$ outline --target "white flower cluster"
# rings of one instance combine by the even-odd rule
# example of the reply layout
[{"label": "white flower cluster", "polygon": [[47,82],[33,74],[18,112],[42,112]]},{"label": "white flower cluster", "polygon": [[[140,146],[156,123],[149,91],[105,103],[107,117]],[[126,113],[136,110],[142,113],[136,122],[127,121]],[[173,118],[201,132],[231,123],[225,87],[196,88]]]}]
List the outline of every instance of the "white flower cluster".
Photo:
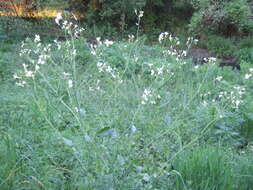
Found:
[{"label": "white flower cluster", "polygon": [[[238,109],[240,104],[244,103],[243,102],[242,98],[245,93],[246,89],[244,87],[240,86],[236,85],[238,86],[234,86],[230,91],[221,91],[219,92],[217,97],[215,98],[213,94],[210,93],[212,92],[208,92],[200,95],[203,100],[203,104],[205,107],[208,103],[206,102],[210,102],[215,103],[215,102],[220,100],[221,101],[229,102],[230,105],[232,105],[232,107]],[[222,80],[222,79],[221,75],[220,77],[217,77],[216,80]],[[208,101],[209,100],[211,101]]]},{"label": "white flower cluster", "polygon": [[[159,43],[162,43],[163,40],[166,39],[169,33],[167,32],[163,32],[159,35],[158,39]],[[170,36],[170,40],[172,38],[171,34]]]},{"label": "white flower cluster", "polygon": [[128,35],[128,40],[129,42],[133,42],[135,38],[136,37],[132,34]]},{"label": "white flower cluster", "polygon": [[97,69],[98,67],[99,72],[106,72],[111,73],[113,70],[111,66],[107,63],[102,62],[98,62],[97,65]]},{"label": "white flower cluster", "polygon": [[146,63],[148,66],[150,71],[150,75],[154,77],[159,77],[160,80],[166,79],[164,78],[168,76],[167,74],[169,74],[169,76],[174,76],[174,73],[170,71],[172,70],[169,69],[170,64],[168,63],[164,63],[156,65],[157,64],[150,63]]},{"label": "white flower cluster", "polygon": [[103,45],[103,44],[107,47],[108,47],[114,44],[114,42],[110,40],[106,39],[106,40],[103,41],[105,42],[101,41],[101,37],[97,37],[96,40],[98,45]]},{"label": "white flower cluster", "polygon": [[252,78],[253,74],[253,68],[250,68],[249,71],[250,72],[245,74],[245,79],[248,80],[251,78]]},{"label": "white flower cluster", "polygon": [[215,63],[217,59],[214,57],[209,57],[208,60],[209,63]]},{"label": "white flower cluster", "polygon": [[219,99],[223,99],[231,101],[233,107],[237,109],[241,103],[243,103],[242,97],[245,93],[245,88],[241,86],[234,86],[232,90],[233,91],[227,92],[228,91],[223,91],[219,92],[219,96],[218,94]]},{"label": "white flower cluster", "polygon": [[144,89],[144,91],[141,97],[142,101],[141,100],[141,104],[145,105],[146,104],[155,104],[157,103],[156,100],[161,98],[161,97],[160,95],[156,95],[151,89]]},{"label": "white flower cluster", "polygon": [[[170,34],[167,32],[163,32],[159,35],[158,40],[161,45],[164,41],[168,42],[168,49],[163,51],[163,54],[166,56],[171,56],[175,57],[176,61],[179,62],[180,60],[180,63],[185,64],[186,62],[181,59],[187,56],[187,52],[190,48],[192,44],[196,44],[198,41],[197,39],[189,38],[188,39],[186,43],[187,48],[188,49],[184,50],[181,48],[180,47],[181,43],[178,37],[174,37]],[[168,40],[168,41],[165,40],[169,39]]]},{"label": "white flower cluster", "polygon": [[13,76],[13,77],[16,81],[16,85],[22,87],[24,87],[26,85],[26,81],[22,80],[22,77],[20,77],[15,73]]},{"label": "white flower cluster", "polygon": [[119,74],[116,69],[117,68],[113,68],[108,64],[110,63],[103,62],[99,62],[98,61],[97,66],[99,72],[109,73],[112,77],[112,78],[117,79],[118,79],[120,83],[122,83],[122,79],[121,81]]},{"label": "white flower cluster", "polygon": [[224,78],[222,76],[218,76],[218,78],[217,76],[215,80],[220,81]]},{"label": "white flower cluster", "polygon": [[48,54],[51,50],[51,44],[46,45],[48,46],[42,47],[41,42],[40,36],[39,35],[35,35],[33,42],[34,43],[36,48],[29,48],[29,39],[26,39],[26,42],[22,42],[21,47],[22,48],[19,54],[22,57],[27,57],[29,61],[32,64],[22,64],[23,68],[23,70],[19,73],[20,75],[19,77],[17,73],[16,72],[13,76],[16,81],[18,81],[15,83],[19,86],[23,87],[27,84],[26,80],[30,79],[28,78],[34,79],[34,78],[36,74],[39,70],[41,66],[42,65],[43,65],[47,62],[49,58]]},{"label": "white flower cluster", "polygon": [[152,68],[151,72],[151,75],[160,75],[164,73],[164,66],[160,66],[162,67],[156,68],[154,71]]},{"label": "white flower cluster", "polygon": [[100,80],[98,79],[97,78],[96,85],[93,87],[90,86],[89,89],[89,91],[99,91],[101,89],[100,86]]},{"label": "white flower cluster", "polygon": [[[79,28],[78,25],[74,24],[73,23],[66,20],[63,20],[63,18],[62,13],[58,13],[55,19],[56,24],[58,25],[70,35],[74,34],[72,35],[77,38],[78,38],[80,34],[84,31],[84,28]],[[77,20],[75,16],[73,15],[76,20]]]},{"label": "white flower cluster", "polygon": [[108,47],[112,45],[113,45],[114,42],[110,40],[106,39],[104,42],[104,44]]},{"label": "white flower cluster", "polygon": [[135,9],[134,11],[137,16],[139,19],[143,17],[144,13],[145,12],[141,10],[139,11]]},{"label": "white flower cluster", "polygon": [[199,40],[197,39],[192,38],[194,37],[188,37],[187,40],[186,44],[188,49],[192,46],[192,44],[196,45],[197,44]]},{"label": "white flower cluster", "polygon": [[115,43],[111,40],[105,39],[107,40],[101,41],[101,37],[97,37],[96,40],[96,44],[92,44],[92,43],[89,45],[90,47],[91,54],[95,56],[99,56],[99,51],[97,49],[98,47],[104,44],[107,48],[108,47],[114,44]]}]

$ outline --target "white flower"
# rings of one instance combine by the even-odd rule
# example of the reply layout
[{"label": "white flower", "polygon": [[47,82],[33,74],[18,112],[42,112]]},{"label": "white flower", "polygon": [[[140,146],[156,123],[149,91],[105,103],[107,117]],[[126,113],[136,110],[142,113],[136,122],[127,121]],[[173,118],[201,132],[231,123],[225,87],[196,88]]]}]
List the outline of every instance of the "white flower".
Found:
[{"label": "white flower", "polygon": [[67,26],[68,22],[66,20],[63,22],[63,26]]},{"label": "white flower", "polygon": [[99,46],[100,45],[102,44],[101,39],[101,37],[97,37],[96,40]]},{"label": "white flower", "polygon": [[35,67],[35,71],[38,71],[40,68],[37,64]]},{"label": "white flower", "polygon": [[76,49],[74,49],[72,53],[74,57],[75,56],[77,55]]},{"label": "white flower", "polygon": [[209,57],[209,59],[208,57],[209,61],[214,62],[216,61],[216,58],[214,57]]},{"label": "white flower", "polygon": [[111,73],[113,69],[109,66],[107,66],[106,71],[107,72]]},{"label": "white flower", "polygon": [[252,76],[252,74],[245,74],[245,79],[247,80],[251,78]]},{"label": "white flower", "polygon": [[113,41],[112,41],[106,39],[104,43],[107,47],[111,45],[113,45]]},{"label": "white flower", "polygon": [[34,77],[34,73],[31,71],[27,71],[29,70],[25,71],[25,76],[28,77]]},{"label": "white flower", "polygon": [[131,35],[128,35],[129,41],[133,41],[135,37],[133,34],[129,34]]},{"label": "white flower", "polygon": [[145,105],[147,103],[145,101],[141,101],[141,104]]},{"label": "white flower", "polygon": [[163,32],[159,35],[158,40],[160,44],[166,37],[167,39],[168,33],[168,32]]},{"label": "white flower", "polygon": [[64,77],[67,77],[71,75],[72,74],[64,72],[62,73]]},{"label": "white flower", "polygon": [[55,20],[56,24],[60,25],[59,21],[63,19],[62,16],[61,12],[60,14],[59,12],[56,16]]},{"label": "white flower", "polygon": [[172,35],[170,35],[169,38],[170,41],[174,40],[173,39]]},{"label": "white flower", "polygon": [[38,64],[41,64],[42,65],[46,63],[47,56],[45,55],[40,55],[38,60]]},{"label": "white flower", "polygon": [[135,9],[134,11],[136,15],[140,18],[143,17],[144,11],[141,10],[141,12],[140,10],[138,14],[138,11]]},{"label": "white flower", "polygon": [[73,87],[73,81],[72,80],[68,80],[68,87],[71,88]]},{"label": "white flower", "polygon": [[240,100],[236,100],[235,103],[236,107],[238,107],[240,105],[241,101]]},{"label": "white flower", "polygon": [[203,58],[204,61],[207,62],[209,61],[209,58]]},{"label": "white flower", "polygon": [[156,101],[153,100],[149,102],[152,104],[156,104]]},{"label": "white flower", "polygon": [[40,36],[39,35],[35,35],[34,43],[35,42],[40,42]]},{"label": "white flower", "polygon": [[161,43],[164,38],[163,35],[163,33],[161,33],[158,38],[159,43]]},{"label": "white flower", "polygon": [[145,89],[144,92],[145,95],[147,95],[151,94],[151,90],[147,89]]},{"label": "white flower", "polygon": [[216,78],[217,81],[221,81],[223,78],[224,77],[220,76]]},{"label": "white flower", "polygon": [[16,85],[21,87],[25,87],[23,86],[27,83],[24,81],[19,81],[21,82],[17,82]]},{"label": "white flower", "polygon": [[201,66],[197,65],[193,67],[195,68],[196,69],[197,69]]},{"label": "white flower", "polygon": [[206,107],[208,104],[205,100],[202,102],[202,105]]},{"label": "white flower", "polygon": [[144,11],[139,11],[139,17],[138,15],[139,18],[143,17]]},{"label": "white flower", "polygon": [[95,48],[94,50],[92,47],[91,52],[91,54],[95,56],[96,54]]},{"label": "white flower", "polygon": [[163,73],[163,67],[161,67],[157,69],[157,74],[159,75]]},{"label": "white flower", "polygon": [[21,79],[21,77],[17,76],[16,72],[13,76],[14,79]]},{"label": "white flower", "polygon": [[29,67],[25,64],[22,64],[22,65],[25,71],[26,69],[27,71],[27,67]]}]

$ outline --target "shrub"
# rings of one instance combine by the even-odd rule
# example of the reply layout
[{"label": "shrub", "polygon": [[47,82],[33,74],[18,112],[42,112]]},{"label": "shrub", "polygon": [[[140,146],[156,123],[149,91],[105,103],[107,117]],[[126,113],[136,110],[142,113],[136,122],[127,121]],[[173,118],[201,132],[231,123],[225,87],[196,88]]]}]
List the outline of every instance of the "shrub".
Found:
[{"label": "shrub", "polygon": [[201,34],[208,32],[212,32],[217,34],[221,34],[227,36],[231,36],[240,33],[252,33],[253,22],[249,18],[251,14],[250,6],[247,0],[234,0],[230,1],[228,0],[224,1],[218,0],[220,1],[204,0],[193,0],[193,5],[197,10],[191,20],[190,29],[193,33]]},{"label": "shrub", "polygon": [[250,37],[246,37],[248,38],[241,39],[238,45],[238,46],[240,49],[247,48],[253,48],[253,39]]},{"label": "shrub", "polygon": [[236,53],[240,56],[237,56],[241,59],[240,60],[250,64],[253,64],[253,48],[245,48],[241,49]]},{"label": "shrub", "polygon": [[213,35],[209,35],[211,36],[208,36],[207,48],[213,53],[217,56],[222,57],[232,56],[235,55],[236,49],[236,47],[231,39],[228,39],[221,36]]}]

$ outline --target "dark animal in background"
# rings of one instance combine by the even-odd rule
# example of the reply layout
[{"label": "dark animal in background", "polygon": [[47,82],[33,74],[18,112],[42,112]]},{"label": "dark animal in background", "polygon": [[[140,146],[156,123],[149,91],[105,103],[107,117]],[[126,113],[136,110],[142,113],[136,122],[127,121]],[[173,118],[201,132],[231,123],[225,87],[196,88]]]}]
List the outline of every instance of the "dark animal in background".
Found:
[{"label": "dark animal in background", "polygon": [[192,60],[195,64],[203,64],[207,62],[207,58],[212,57],[214,57],[207,49],[194,47],[190,49],[188,53],[187,58],[191,58]]},{"label": "dark animal in background", "polygon": [[[203,64],[208,62],[208,58],[212,57],[216,57],[215,55],[211,54],[208,50],[203,48],[194,47],[190,49],[188,53],[187,58],[191,58],[194,63],[197,64]],[[233,71],[234,69],[241,70],[240,63],[239,65],[239,60],[235,57],[231,56],[227,56],[225,57],[217,57],[222,60],[219,62],[219,66],[221,67],[228,66],[232,67]]]},{"label": "dark animal in background", "polygon": [[239,60],[235,57],[226,57],[228,58],[223,58],[219,65],[220,66],[222,67],[227,66],[231,66],[234,71],[234,69],[241,70],[240,63],[239,65]]}]

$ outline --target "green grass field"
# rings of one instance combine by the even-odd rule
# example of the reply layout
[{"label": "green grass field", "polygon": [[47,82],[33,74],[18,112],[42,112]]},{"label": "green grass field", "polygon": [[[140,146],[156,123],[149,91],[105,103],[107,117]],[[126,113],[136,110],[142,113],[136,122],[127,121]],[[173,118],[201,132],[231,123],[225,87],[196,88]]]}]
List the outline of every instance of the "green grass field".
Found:
[{"label": "green grass field", "polygon": [[2,42],[0,52],[0,190],[84,190],[88,189],[107,190],[143,189],[162,190],[172,189],[187,190],[253,190],[253,108],[252,63],[241,62],[241,71],[233,70],[229,67],[220,68],[217,63],[211,60],[205,65],[194,65],[191,61],[182,58],[182,53],[173,42],[173,50],[165,45],[147,46],[142,38],[111,43],[110,41],[98,40],[97,47],[92,47],[83,39],[76,40],[72,38],[63,42],[42,42],[38,37],[28,40],[23,44],[19,42]]}]

